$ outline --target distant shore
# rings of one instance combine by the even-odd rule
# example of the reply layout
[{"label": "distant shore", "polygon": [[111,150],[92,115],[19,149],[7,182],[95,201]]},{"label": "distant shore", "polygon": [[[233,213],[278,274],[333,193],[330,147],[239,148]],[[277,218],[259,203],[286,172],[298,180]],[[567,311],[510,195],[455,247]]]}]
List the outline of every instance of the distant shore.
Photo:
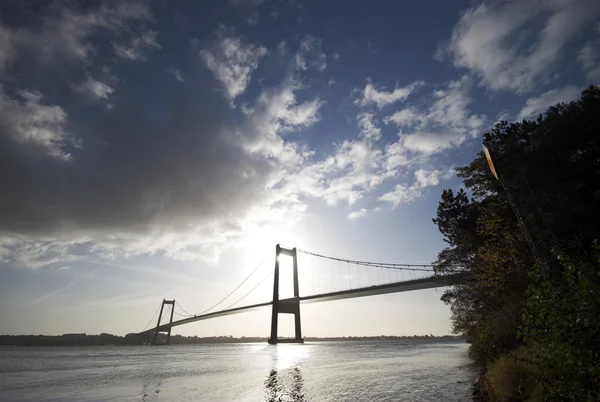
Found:
[{"label": "distant shore", "polygon": [[[136,334],[129,334],[121,336],[104,333],[95,335],[82,334],[66,334],[54,336],[48,335],[0,335],[0,346],[82,346],[135,345],[139,343]],[[305,342],[320,341],[379,341],[412,340],[426,341],[435,340],[464,340],[464,337],[448,335],[442,336],[424,335],[402,336],[383,336],[361,336],[339,337],[305,337]],[[213,344],[266,342],[267,337],[239,337],[227,336],[205,337],[172,335],[170,339],[171,344]]]}]

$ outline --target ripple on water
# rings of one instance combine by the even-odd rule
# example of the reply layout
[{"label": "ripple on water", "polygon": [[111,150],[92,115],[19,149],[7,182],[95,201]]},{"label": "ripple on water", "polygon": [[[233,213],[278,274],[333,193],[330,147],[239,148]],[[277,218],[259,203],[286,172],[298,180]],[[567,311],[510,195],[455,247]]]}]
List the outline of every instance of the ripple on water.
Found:
[{"label": "ripple on water", "polygon": [[477,373],[467,358],[467,344],[455,342],[316,342],[299,345],[234,344],[228,345],[174,345],[167,347],[0,348],[0,401],[159,401],[194,401],[199,400],[222,401],[336,401],[343,400],[366,401],[462,401],[470,398],[470,387]]}]

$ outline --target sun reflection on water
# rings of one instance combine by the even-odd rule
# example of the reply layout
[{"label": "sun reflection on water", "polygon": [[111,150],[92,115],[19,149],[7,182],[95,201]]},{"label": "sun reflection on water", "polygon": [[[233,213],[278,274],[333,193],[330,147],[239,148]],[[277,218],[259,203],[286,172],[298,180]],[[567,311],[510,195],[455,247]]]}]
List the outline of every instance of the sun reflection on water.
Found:
[{"label": "sun reflection on water", "polygon": [[297,366],[301,361],[310,357],[312,348],[310,345],[300,344],[279,344],[273,348],[275,351],[273,357],[275,364],[275,370],[282,370]]},{"label": "sun reflection on water", "polygon": [[304,380],[300,366],[302,361],[310,357],[312,349],[311,345],[295,344],[280,344],[271,348],[272,352],[273,366],[264,382],[265,400],[270,402],[281,401],[287,401],[302,402],[306,401],[303,388],[304,386]]},{"label": "sun reflection on water", "polygon": [[265,382],[265,400],[271,402],[291,401],[296,402],[302,402],[306,401],[303,388],[304,384],[304,380],[300,368],[294,367],[293,369],[283,373],[283,374],[275,370],[271,370]]}]

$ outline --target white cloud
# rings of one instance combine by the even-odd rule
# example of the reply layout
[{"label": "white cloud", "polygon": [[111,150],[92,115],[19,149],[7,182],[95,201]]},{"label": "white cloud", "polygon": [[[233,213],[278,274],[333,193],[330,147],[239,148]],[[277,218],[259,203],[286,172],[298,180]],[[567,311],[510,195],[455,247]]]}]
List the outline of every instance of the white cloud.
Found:
[{"label": "white cloud", "polygon": [[139,36],[133,37],[130,39],[128,43],[113,43],[113,49],[118,57],[131,61],[144,61],[146,59],[143,53],[146,48],[152,48],[161,49],[162,47],[156,41],[157,32],[147,31]]},{"label": "white cloud", "polygon": [[282,194],[286,194],[290,197],[297,197],[301,195],[324,199],[328,205],[336,205],[340,200],[352,205],[361,198],[367,190],[376,186],[383,180],[381,176],[380,168],[381,151],[372,146],[364,140],[346,140],[338,146],[334,153],[319,161],[312,161],[308,160],[296,169],[281,176],[278,191]]},{"label": "white cloud", "polygon": [[322,41],[310,35],[306,35],[302,40],[298,51],[295,56],[295,64],[297,69],[302,70],[306,70],[311,67],[321,71],[325,70],[327,67],[327,59],[325,54],[322,50]]},{"label": "white cloud", "polygon": [[401,142],[402,141],[398,141],[393,143],[386,146],[385,151],[385,170],[388,172],[396,172],[398,168],[403,166],[407,166],[411,164],[415,158],[409,155],[406,149]]},{"label": "white cloud", "polygon": [[405,87],[400,88],[396,87],[393,91],[389,92],[384,89],[378,90],[369,80],[363,89],[361,98],[356,100],[355,104],[362,106],[367,106],[371,104],[375,104],[380,109],[388,105],[401,101],[405,101],[408,97],[412,93],[424,83],[420,82],[415,82]]},{"label": "white cloud", "polygon": [[420,169],[415,172],[416,181],[420,187],[434,186],[439,184],[439,179],[440,171],[436,170],[431,171],[427,171],[422,169]]},{"label": "white cloud", "polygon": [[466,137],[464,134],[456,132],[440,132],[418,131],[414,133],[402,136],[401,142],[406,149],[413,152],[419,152],[428,155],[435,154],[460,145],[465,141]]},{"label": "white cloud", "polygon": [[364,217],[368,211],[364,208],[361,208],[361,209],[351,212],[348,214],[348,218],[353,220],[356,219]]},{"label": "white cloud", "polygon": [[357,117],[357,124],[360,131],[357,139],[347,139],[338,144],[333,152],[320,161],[307,161],[304,165],[295,171],[287,174],[282,179],[283,184],[280,191],[324,199],[328,205],[335,205],[342,202],[352,205],[365,196],[375,190],[386,180],[393,178],[397,173],[400,166],[410,166],[411,160],[400,145],[396,143],[387,146],[381,143],[380,129],[377,121],[372,113],[359,113]]},{"label": "white cloud", "polygon": [[212,51],[202,50],[200,54],[206,65],[213,73],[220,82],[225,86],[226,96],[231,101],[244,92],[250,82],[251,77],[253,73],[258,67],[260,59],[268,53],[266,48],[262,46],[247,43],[240,37],[221,37],[217,42]]},{"label": "white cloud", "polygon": [[532,97],[527,100],[524,106],[519,113],[518,120],[530,118],[534,118],[545,111],[549,107],[559,103],[571,101],[578,98],[582,89],[571,85],[558,89],[554,89],[546,92],[536,97]]},{"label": "white cloud", "polygon": [[295,93],[300,87],[295,81],[287,81],[278,87],[265,90],[258,96],[255,106],[246,111],[248,118],[242,132],[242,138],[250,152],[276,158],[281,161],[296,164],[302,162],[306,156],[304,151],[294,143],[286,142],[280,137],[285,133],[295,130],[299,130],[313,125],[320,119],[319,110],[324,102],[317,98],[298,104]]},{"label": "white cloud", "polygon": [[177,81],[181,82],[185,82],[185,79],[179,69],[176,68],[172,66],[167,69],[167,73],[173,76]]},{"label": "white cloud", "polygon": [[440,182],[440,180],[448,180],[456,175],[456,171],[452,168],[443,171],[439,170],[430,170],[420,169],[415,172],[415,176],[417,185],[422,188],[433,186],[437,186]]},{"label": "white cloud", "polygon": [[19,94],[23,101],[12,99],[5,94],[0,85],[0,118],[2,122],[4,132],[12,137],[18,142],[32,144],[49,156],[68,161],[72,156],[64,148],[69,144],[73,144],[76,140],[66,131],[67,113],[59,106],[41,104],[42,94],[37,91],[20,91]]},{"label": "white cloud", "polygon": [[[312,154],[306,155],[306,160],[296,169],[283,174],[277,188],[280,193],[296,199],[301,195],[323,199],[328,205],[337,205],[340,201],[352,206],[366,196],[375,192],[384,181],[393,179],[400,174],[400,169],[409,170],[412,165],[424,163],[425,160],[411,154],[406,148],[401,139],[390,144],[382,143],[378,122],[372,113],[359,113],[357,117],[357,125],[360,131],[357,139],[347,139],[338,144],[332,153],[319,161],[312,161]],[[378,199],[397,205],[415,200],[422,195],[424,188],[437,185],[440,181],[450,178],[454,172],[453,170],[425,170],[421,168],[414,171],[414,184],[400,184],[391,192],[383,195]],[[352,219],[360,218],[367,210],[360,209],[350,213],[348,217]]]},{"label": "white cloud", "polygon": [[397,184],[393,190],[379,197],[379,200],[390,203],[395,207],[401,204],[407,204],[421,197],[425,188],[436,186],[440,183],[440,180],[447,180],[454,176],[455,172],[454,169],[449,169],[445,171],[435,170],[429,170],[420,169],[414,172],[415,182],[410,186],[403,184]]},{"label": "white cloud", "polygon": [[366,112],[358,114],[358,124],[361,131],[367,139],[378,141],[381,137],[381,129],[377,126],[377,122],[375,118],[373,113]]},{"label": "white cloud", "polygon": [[80,258],[72,253],[72,244],[63,242],[50,238],[34,238],[16,235],[2,235],[0,238],[0,251],[5,250],[0,255],[0,263],[26,267],[35,269],[47,266],[60,264],[64,266],[68,262],[76,261]]},{"label": "white cloud", "polygon": [[413,108],[407,108],[399,111],[385,118],[384,121],[387,124],[393,123],[399,127],[408,126],[412,126],[416,123],[421,121],[425,118]]},{"label": "white cloud", "polygon": [[413,201],[421,196],[421,191],[420,187],[414,186],[407,186],[403,184],[397,184],[392,191],[386,193],[379,198],[379,200],[390,203],[395,207],[401,204],[409,203]]},{"label": "white cloud", "polygon": [[[481,78],[480,84],[494,90],[509,90],[521,93],[531,92],[540,80],[546,79],[560,66],[564,48],[590,23],[600,14],[600,2],[594,0],[534,1],[527,0],[514,2],[496,1],[488,1],[469,8],[463,15],[455,27],[451,38],[445,50],[452,58],[456,66],[467,68]],[[532,33],[532,25],[541,17],[543,24],[542,29]]]},{"label": "white cloud", "polygon": [[410,128],[402,132],[400,142],[405,149],[414,152],[419,152],[425,154],[433,154],[461,144],[466,140],[480,135],[486,121],[486,117],[472,113],[468,108],[473,99],[470,94],[471,82],[467,76],[451,82],[444,88],[433,92],[433,100],[424,113],[418,112],[413,109],[405,109],[388,117],[383,121],[395,123],[400,126]]},{"label": "white cloud", "polygon": [[88,76],[88,79],[77,87],[78,91],[87,95],[100,99],[108,99],[113,92],[114,92],[114,88],[107,85]]}]

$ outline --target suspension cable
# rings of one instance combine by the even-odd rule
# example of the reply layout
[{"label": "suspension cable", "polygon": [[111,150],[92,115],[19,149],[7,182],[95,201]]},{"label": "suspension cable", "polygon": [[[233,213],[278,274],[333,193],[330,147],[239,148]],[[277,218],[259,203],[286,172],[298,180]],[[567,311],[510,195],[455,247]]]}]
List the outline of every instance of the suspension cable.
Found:
[{"label": "suspension cable", "polygon": [[223,309],[225,310],[229,309],[234,306],[241,301],[250,294],[267,279],[273,274],[273,272],[269,272],[267,276],[266,276],[259,282],[248,292],[243,296],[235,302],[229,305],[225,308]]},{"label": "suspension cable", "polygon": [[210,307],[198,313],[194,314],[194,316],[200,315],[205,313],[211,310],[219,305],[223,302],[228,298],[244,284],[262,265],[266,260],[268,256],[268,253],[263,259],[247,277],[234,289],[226,296],[218,302]]},{"label": "suspension cable", "polygon": [[174,314],[181,317],[186,318],[192,317],[189,315],[185,315],[181,314],[176,311],[174,311]]},{"label": "suspension cable", "polygon": [[412,264],[392,263],[388,263],[368,262],[364,261],[352,260],[340,258],[327,256],[300,249],[297,249],[298,252],[305,254],[310,255],[321,258],[337,261],[356,264],[357,265],[395,269],[414,271],[431,272],[435,272],[431,269],[426,269],[410,268],[413,267],[430,268],[434,268],[434,264]]},{"label": "suspension cable", "polygon": [[[176,301],[175,304],[176,302],[176,304],[183,312],[189,316],[193,316],[194,315],[188,312]],[[184,315],[178,314],[176,311],[175,313],[181,316],[182,316]]]},{"label": "suspension cable", "polygon": [[144,328],[141,332],[144,332],[150,324],[155,317],[158,312],[159,312],[161,306],[159,306],[155,312],[152,317],[148,322]]}]

